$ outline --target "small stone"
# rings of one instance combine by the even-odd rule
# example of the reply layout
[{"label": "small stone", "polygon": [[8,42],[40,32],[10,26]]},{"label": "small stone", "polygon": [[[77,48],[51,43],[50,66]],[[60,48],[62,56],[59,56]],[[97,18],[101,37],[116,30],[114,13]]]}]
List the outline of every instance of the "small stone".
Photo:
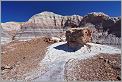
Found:
[{"label": "small stone", "polygon": [[2,65],[1,70],[5,70],[5,66],[4,68]]},{"label": "small stone", "polygon": [[9,69],[13,69],[13,67],[11,66],[3,66],[2,65],[1,70]]},{"label": "small stone", "polygon": [[104,59],[104,57],[102,56],[100,56],[99,59]]},{"label": "small stone", "polygon": [[25,59],[25,57],[22,58]]},{"label": "small stone", "polygon": [[106,64],[110,63],[108,59],[103,60],[106,62],[104,63],[108,63]]},{"label": "small stone", "polygon": [[120,81],[121,79],[118,75],[117,79]]}]

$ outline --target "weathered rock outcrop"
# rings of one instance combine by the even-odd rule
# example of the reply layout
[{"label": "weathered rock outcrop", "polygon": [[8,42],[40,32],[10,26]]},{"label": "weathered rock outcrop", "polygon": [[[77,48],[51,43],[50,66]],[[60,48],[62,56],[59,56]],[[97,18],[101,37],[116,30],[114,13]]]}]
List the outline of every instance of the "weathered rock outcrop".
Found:
[{"label": "weathered rock outcrop", "polygon": [[104,31],[108,30],[109,28],[110,27],[116,23],[120,18],[118,17],[110,17],[110,16],[105,14],[101,12],[91,12],[93,13],[88,13],[88,14],[84,16],[79,25],[79,26],[83,26],[88,23],[90,23],[94,25],[95,25],[96,28],[102,27]]},{"label": "weathered rock outcrop", "polygon": [[0,27],[1,33],[1,44],[9,43],[10,42],[15,39],[16,33],[18,33],[21,29],[21,24],[23,23],[13,22],[7,22],[5,23],[1,23],[1,29]]},{"label": "weathered rock outcrop", "polygon": [[2,27],[4,31],[9,31],[16,30],[16,31],[20,30],[21,26],[21,24],[16,22],[8,22],[4,23],[1,23],[1,27]]},{"label": "weathered rock outcrop", "polygon": [[111,29],[117,26],[117,28],[120,29],[121,29],[121,25],[120,23],[118,27],[117,25],[118,25],[118,22],[122,20],[121,19],[120,17],[110,17],[110,16],[105,14],[101,12],[96,12],[88,13],[87,15],[83,16],[84,17],[78,15],[66,16],[59,15],[52,12],[47,12],[47,11],[40,13],[33,16],[29,19],[27,23],[29,23],[27,24],[33,27],[38,27],[42,28],[55,29],[55,28],[58,29],[63,28],[63,29],[71,27],[80,27],[84,26],[83,27],[87,24],[90,23],[96,26],[94,27],[98,29],[101,28],[104,30],[102,31],[106,31],[110,30],[109,32],[116,35],[118,37],[120,37],[121,34],[120,33],[117,29],[116,32],[118,33],[115,33],[115,31],[111,31]]},{"label": "weathered rock outcrop", "polygon": [[67,44],[71,47],[75,47],[73,48],[77,47],[80,47],[86,45],[87,42],[91,42],[92,38],[92,30],[91,29],[86,27],[87,28],[83,27],[85,28],[72,28],[67,31],[66,32],[66,38]]},{"label": "weathered rock outcrop", "polygon": [[[49,28],[53,29],[51,28],[59,28],[57,29],[61,28],[69,26],[69,27],[73,26],[77,27],[79,26],[83,26],[88,23],[90,23],[94,25],[95,25],[96,28],[103,27],[103,28],[105,31],[110,28],[110,27],[114,25],[116,26],[116,22],[119,21],[121,21],[121,18],[119,17],[111,17],[101,12],[95,12],[86,14],[88,15],[83,16],[83,17],[78,15],[64,16],[56,14],[52,12],[51,12],[46,11],[42,12],[38,14],[34,15],[26,22],[21,23],[21,27],[31,27],[29,26],[34,27]],[[2,25],[2,27],[7,30],[15,29],[16,30],[20,29],[20,23],[14,22],[8,22],[0,24]],[[6,28],[3,27],[8,27]]]},{"label": "weathered rock outcrop", "polygon": [[82,20],[82,16],[76,15],[68,16],[64,16],[56,14],[52,12],[48,12],[46,11],[35,15],[30,18],[28,22],[36,23],[37,26],[43,28],[41,27],[50,28],[58,28],[58,29],[69,25],[71,24],[75,24],[72,22],[75,22],[77,26],[78,24],[79,26],[80,21]]},{"label": "weathered rock outcrop", "polygon": [[[21,26],[22,27],[27,27],[27,29],[30,27],[35,28],[39,28],[37,27],[41,28],[46,29],[44,28],[48,29],[46,28],[51,29],[55,29],[55,28],[57,29],[71,27],[76,27],[80,26],[78,27],[84,26],[88,23],[90,23],[94,25],[95,25],[96,28],[98,28],[102,27],[104,31],[109,30],[110,28],[110,32],[111,34],[111,29],[117,26],[118,29],[120,29],[121,24],[119,23],[119,24],[118,26],[118,22],[120,22],[121,22],[121,18],[119,17],[111,17],[101,12],[95,12],[86,14],[88,15],[83,16],[83,17],[78,15],[66,16],[59,15],[52,12],[44,11],[44,12],[34,15],[26,22],[20,23],[22,24],[15,22],[9,22],[3,23],[1,24],[4,29],[7,30],[19,30]],[[120,31],[117,35],[117,33],[114,33],[118,36],[120,35]]]},{"label": "weathered rock outcrop", "polygon": [[109,32],[108,30],[109,34],[113,34],[117,36],[117,37],[121,37],[121,19],[120,19],[118,20],[117,20],[115,24],[114,24],[110,27],[109,28]]},{"label": "weathered rock outcrop", "polygon": [[[99,43],[106,43],[110,42],[111,45],[111,41],[112,42],[119,45],[120,44],[121,34],[121,18],[119,17],[111,17],[101,12],[96,12],[90,13],[84,16],[83,17],[78,15],[66,16],[59,15],[52,12],[45,11],[38,14],[34,15],[26,22],[20,23],[22,24],[15,22],[11,22],[3,23],[1,24],[4,31],[8,31],[13,34],[14,34],[17,32],[15,31],[21,30],[21,33],[18,33],[17,37],[19,37],[20,39],[21,36],[24,37],[48,36],[60,37],[62,35],[62,31],[70,28],[85,27],[90,27],[93,31],[95,28],[96,32],[94,34],[95,37],[93,37],[94,42]],[[88,26],[88,24],[90,24],[93,26]],[[48,30],[45,30],[46,29]]]}]

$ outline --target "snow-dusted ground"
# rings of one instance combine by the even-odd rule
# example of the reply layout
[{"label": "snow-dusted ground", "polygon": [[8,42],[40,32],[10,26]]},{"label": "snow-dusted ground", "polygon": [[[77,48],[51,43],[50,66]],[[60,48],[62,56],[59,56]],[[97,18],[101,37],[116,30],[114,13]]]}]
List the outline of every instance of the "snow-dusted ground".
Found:
[{"label": "snow-dusted ground", "polygon": [[70,59],[84,59],[89,58],[97,54],[102,53],[110,53],[108,54],[119,53],[120,55],[121,51],[121,50],[117,48],[104,45],[97,44],[91,43],[87,43],[92,46],[91,47],[90,49],[86,46],[83,47],[78,50],[75,51],[67,46],[66,42],[58,42],[60,43],[56,43],[48,47],[48,50],[47,50],[45,58],[40,62],[40,68],[37,70],[32,72],[32,73],[26,75],[28,76],[24,79],[28,80],[41,81],[55,80],[58,81],[58,80],[60,81],[64,81],[64,66],[66,62]]}]

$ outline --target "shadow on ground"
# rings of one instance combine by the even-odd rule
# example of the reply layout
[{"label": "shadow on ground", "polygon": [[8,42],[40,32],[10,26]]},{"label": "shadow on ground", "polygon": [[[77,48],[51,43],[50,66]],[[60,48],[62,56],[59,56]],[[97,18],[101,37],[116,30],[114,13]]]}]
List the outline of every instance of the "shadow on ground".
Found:
[{"label": "shadow on ground", "polygon": [[74,48],[67,45],[69,44],[66,43],[55,47],[54,46],[55,49],[62,50],[68,52],[74,52],[80,49],[81,47]]}]

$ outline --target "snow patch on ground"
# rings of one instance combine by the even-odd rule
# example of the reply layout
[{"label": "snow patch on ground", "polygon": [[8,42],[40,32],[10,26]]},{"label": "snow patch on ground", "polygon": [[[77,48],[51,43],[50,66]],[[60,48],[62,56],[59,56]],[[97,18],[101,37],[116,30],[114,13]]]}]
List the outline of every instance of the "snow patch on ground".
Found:
[{"label": "snow patch on ground", "polygon": [[64,81],[64,76],[63,78],[64,72],[64,66],[66,62],[70,59],[86,59],[91,57],[100,53],[108,53],[110,54],[119,53],[120,55],[121,51],[121,50],[117,48],[104,45],[97,44],[91,43],[87,43],[92,46],[91,47],[89,50],[87,46],[85,46],[79,49],[80,50],[72,51],[73,49],[68,47],[66,43],[67,42],[58,42],[60,43],[56,43],[48,47],[48,50],[47,50],[45,58],[40,62],[40,66],[45,66],[43,67],[42,67],[38,70],[33,72],[30,76],[29,76],[24,79],[31,79],[35,81],[46,81],[51,80],[60,81]]}]

